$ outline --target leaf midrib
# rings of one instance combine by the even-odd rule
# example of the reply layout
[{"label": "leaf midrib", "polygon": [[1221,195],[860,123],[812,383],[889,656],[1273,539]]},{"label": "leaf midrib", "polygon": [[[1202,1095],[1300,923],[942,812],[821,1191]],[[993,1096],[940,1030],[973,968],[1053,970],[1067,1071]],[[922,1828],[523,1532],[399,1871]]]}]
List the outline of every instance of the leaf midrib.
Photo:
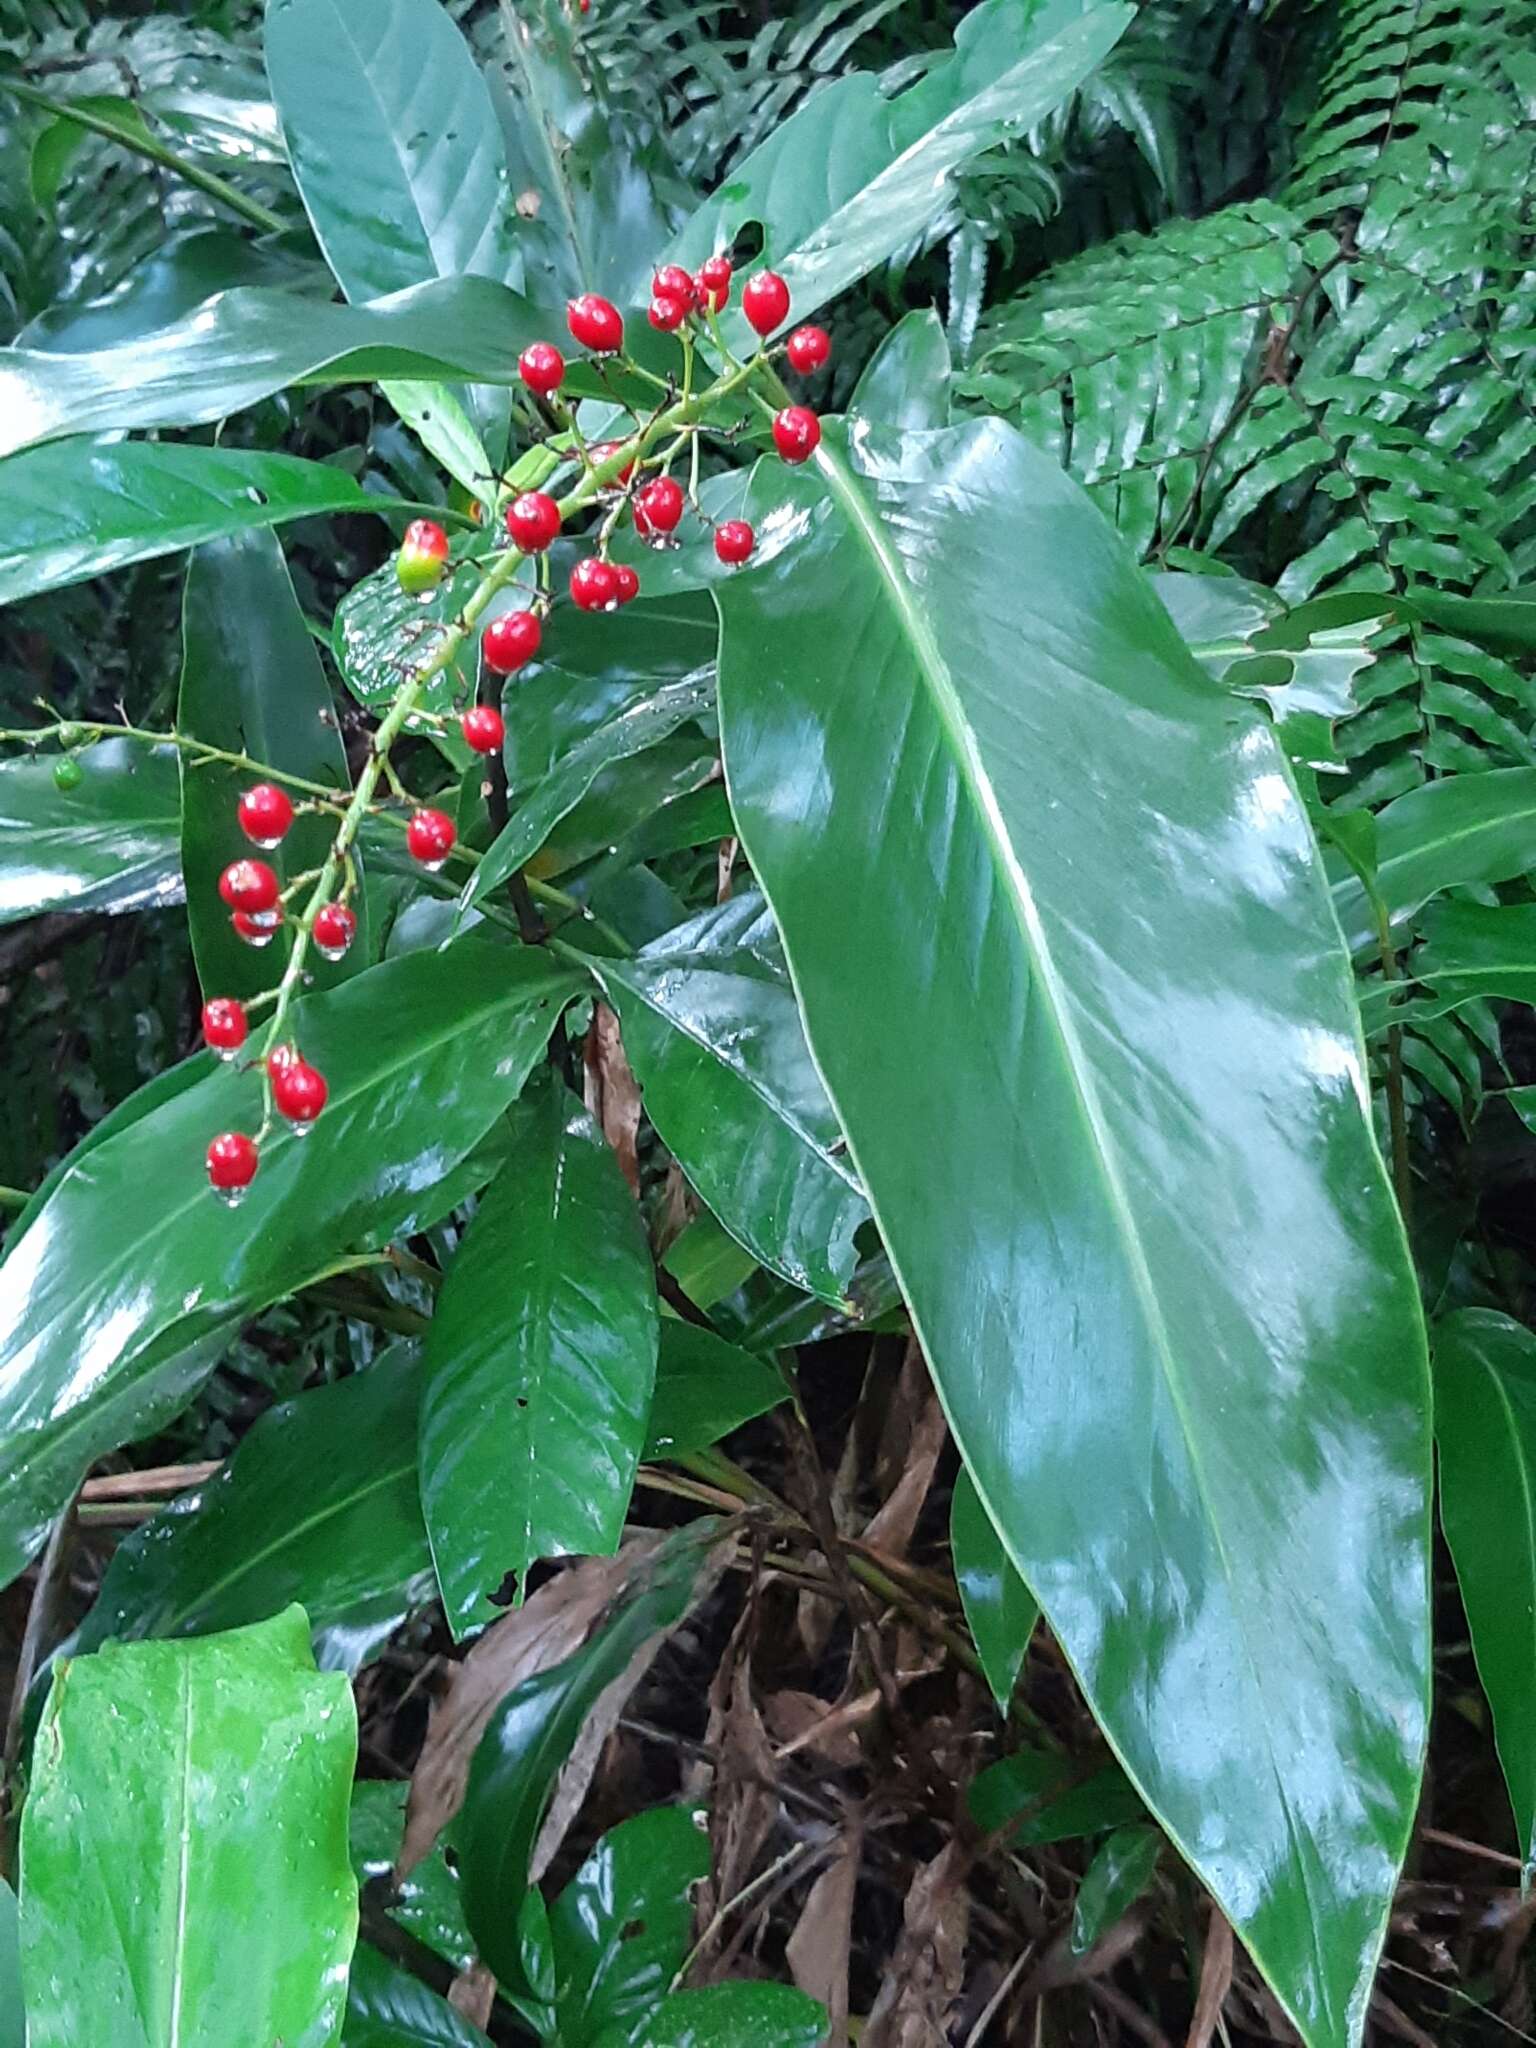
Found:
[{"label": "leaf midrib", "polygon": [[[1308,1902],[1307,1929],[1319,1990],[1330,1984],[1319,1948],[1319,1922],[1302,1832],[1295,1822],[1265,1705],[1265,1696],[1224,1536],[1214,1510],[1151,1269],[1117,1166],[1095,1084],[1069,1016],[1066,996],[1026,878],[1008,842],[1001,809],[978,752],[964,708],[934,635],[917,608],[902,564],[842,456],[824,441],[814,460],[819,470],[885,584],[976,815],[1003,895],[1014,906],[1048,1024],[1056,1037],[1075,1100],[1090,1137],[1090,1152],[1126,1257],[1128,1272],[1188,1457],[1191,1474],[1227,1591],[1236,1639],[1241,1646],[1279,1804],[1296,1851],[1296,1867]],[[880,1225],[894,1271],[927,1356],[934,1356],[884,1225]],[[977,1490],[1026,1586],[1029,1577],[977,1478]],[[848,1147],[879,1225],[880,1208],[850,1131]],[[1147,1790],[1107,1728],[1106,1735],[1143,1797]],[[788,933],[780,933],[794,979],[793,956]],[[1162,1817],[1157,1801],[1147,1804]]]}]

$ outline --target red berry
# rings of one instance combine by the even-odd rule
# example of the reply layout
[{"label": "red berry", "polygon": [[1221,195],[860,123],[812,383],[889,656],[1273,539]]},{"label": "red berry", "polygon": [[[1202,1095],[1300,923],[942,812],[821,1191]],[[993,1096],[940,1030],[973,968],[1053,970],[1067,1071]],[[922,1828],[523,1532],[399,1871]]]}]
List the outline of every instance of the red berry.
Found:
[{"label": "red berry", "polygon": [[492,705],[482,704],[469,707],[462,716],[461,728],[465,741],[475,752],[491,756],[500,750],[505,736],[504,722],[500,713]]},{"label": "red berry", "polygon": [[689,307],[682,299],[670,295],[657,293],[651,300],[648,311],[648,319],[651,326],[659,331],[669,333],[674,332],[682,326],[688,315]]},{"label": "red berry", "polygon": [[421,594],[434,588],[441,582],[447,563],[449,551],[448,537],[440,525],[430,520],[420,519],[408,525],[396,561],[397,577],[403,589],[412,594]]},{"label": "red berry", "polygon": [[219,892],[224,902],[234,910],[245,913],[258,923],[275,924],[280,893],[278,879],[271,867],[261,860],[241,859],[227,866],[219,878]]},{"label": "red berry", "polygon": [[534,491],[521,494],[507,506],[505,520],[509,535],[518,548],[527,553],[538,553],[548,548],[561,530],[561,516],[559,508],[553,499],[543,492]]},{"label": "red berry", "polygon": [[784,321],[789,311],[790,295],[784,280],[773,271],[764,270],[749,279],[742,292],[742,309],[749,323],[760,336],[767,336]]},{"label": "red berry", "polygon": [[824,329],[814,325],[805,325],[792,332],[786,343],[787,360],[796,372],[808,374],[822,367],[829,359],[831,351],[831,338]]},{"label": "red berry", "polygon": [[639,595],[640,587],[640,579],[636,570],[630,565],[623,563],[612,564],[617,586],[617,603],[621,606],[627,605]]},{"label": "red berry", "polygon": [[714,313],[720,312],[726,304],[729,295],[727,289],[710,286],[706,281],[701,270],[694,280],[695,297],[699,307]]},{"label": "red berry", "polygon": [[722,523],[716,530],[714,537],[714,550],[720,562],[733,566],[743,563],[751,556],[755,543],[755,533],[751,524],[743,520],[731,520]]},{"label": "red berry", "polygon": [[237,808],[238,821],[246,836],[260,848],[269,849],[279,844],[291,826],[294,815],[293,805],[284,791],[270,783],[259,783],[241,795]]},{"label": "red berry", "polygon": [[422,808],[413,813],[407,825],[407,846],[413,857],[430,871],[435,871],[444,864],[456,841],[456,831],[452,821],[443,811],[433,808]]},{"label": "red berry", "polygon": [[685,495],[680,485],[670,476],[660,476],[645,485],[637,492],[634,502],[634,515],[636,528],[643,538],[670,535],[680,523],[686,504]]},{"label": "red berry", "polygon": [[788,464],[799,464],[808,460],[821,441],[821,428],[819,418],[809,407],[792,405],[781,410],[775,417],[772,424],[773,437],[779,453]]},{"label": "red berry", "polygon": [[301,1058],[293,1057],[271,1075],[272,1100],[280,1113],[302,1129],[307,1129],[324,1109],[328,1094],[328,1086],[320,1072]]},{"label": "red berry", "polygon": [[[588,452],[592,467],[600,466],[619,453],[624,443],[610,440],[592,445]],[[634,473],[635,463],[634,458],[619,472],[613,481],[620,485],[627,485]]]},{"label": "red berry", "polygon": [[524,610],[505,615],[492,621],[484,630],[481,644],[486,665],[493,673],[504,675],[514,673],[538,653],[542,636],[541,622],[536,612]]},{"label": "red berry", "polygon": [[717,253],[704,261],[698,274],[699,280],[712,292],[728,292],[733,277],[733,267],[728,257]]},{"label": "red berry", "polygon": [[653,292],[656,296],[678,299],[686,310],[692,310],[696,295],[694,280],[685,269],[677,265],[664,265],[653,276]]},{"label": "red berry", "polygon": [[585,557],[576,563],[570,575],[570,594],[577,607],[587,611],[606,611],[615,609],[620,601],[618,579],[612,565],[598,557]]},{"label": "red berry", "polygon": [[215,1137],[208,1146],[206,1158],[208,1178],[214,1191],[234,1206],[255,1177],[259,1162],[257,1148],[250,1136],[237,1132],[227,1132]]},{"label": "red berry", "polygon": [[623,340],[623,319],[615,306],[607,299],[587,292],[570,301],[567,308],[567,319],[571,333],[578,342],[597,353],[606,354],[617,352],[621,348]]},{"label": "red berry", "polygon": [[540,341],[532,344],[519,356],[519,373],[525,385],[537,395],[547,397],[554,393],[562,383],[565,367],[564,359],[559,349],[549,342]]},{"label": "red berry", "polygon": [[351,909],[343,904],[327,903],[316,912],[311,933],[319,952],[329,960],[339,959],[346,953],[356,934],[357,920]]},{"label": "red berry", "polygon": [[277,921],[261,922],[242,911],[235,911],[231,918],[231,925],[237,937],[254,948],[259,949],[269,944],[275,935]]},{"label": "red berry", "polygon": [[243,1004],[232,998],[213,998],[204,1004],[202,1011],[202,1026],[205,1042],[223,1059],[232,1058],[248,1036],[248,1024]]},{"label": "red berry", "polygon": [[274,1079],[280,1071],[296,1062],[299,1057],[297,1050],[291,1043],[278,1043],[268,1054],[265,1063],[267,1074]]}]

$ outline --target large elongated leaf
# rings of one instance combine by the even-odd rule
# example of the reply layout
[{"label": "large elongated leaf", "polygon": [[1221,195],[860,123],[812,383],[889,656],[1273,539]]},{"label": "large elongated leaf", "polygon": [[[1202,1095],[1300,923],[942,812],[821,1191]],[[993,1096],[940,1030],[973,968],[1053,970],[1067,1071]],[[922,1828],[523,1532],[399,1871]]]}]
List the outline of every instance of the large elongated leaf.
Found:
[{"label": "large elongated leaf", "polygon": [[81,440],[38,449],[0,461],[0,497],[6,505],[7,548],[0,560],[0,605],[230,534],[329,511],[386,511],[389,501],[366,495],[352,477],[333,467],[288,456],[176,444],[100,443]]},{"label": "large elongated leaf", "polygon": [[179,854],[180,800],[175,752],[121,740],[102,742],[75,755],[82,777],[76,789],[60,791],[53,777],[59,755],[13,757],[0,763],[0,924],[48,911],[127,912],[179,902],[183,896]]},{"label": "large elongated leaf", "polygon": [[360,1374],[278,1404],[257,1422],[215,1478],[178,1498],[121,1543],[74,1648],[91,1651],[106,1640],[205,1634],[267,1618],[296,1600],[309,1614],[321,1667],[354,1671],[411,1610],[433,1597],[432,1565],[417,1494],[415,1443],[420,1371],[412,1348],[403,1345]]},{"label": "large elongated leaf", "polygon": [[656,1363],[657,1313],[653,1272],[639,1211],[615,1159],[579,1103],[560,1086],[544,1085],[518,1106],[511,1157],[481,1205],[442,1291],[427,1343],[421,1427],[421,1492],[445,1609],[456,1635],[497,1617],[492,1599],[509,1573],[520,1582],[538,1558],[567,1553],[607,1555],[617,1549],[644,1439]]},{"label": "large elongated leaf", "polygon": [[824,1300],[841,1301],[857,1260],[853,1234],[868,1215],[863,1192],[843,1157],[842,1134],[810,1057],[771,918],[758,895],[749,892],[669,932],[632,959],[606,959],[593,965],[621,1018],[627,1053],[644,1090],[647,1113],[703,1198],[731,1233],[763,1264]]},{"label": "large elongated leaf", "polygon": [[520,1089],[574,983],[541,957],[468,940],[444,953],[403,957],[296,1007],[295,1038],[330,1081],[330,1102],[313,1133],[299,1140],[280,1127],[267,1139],[257,1179],[238,1213],[223,1212],[208,1194],[201,1159],[208,1139],[223,1128],[252,1128],[260,1112],[256,1078],[235,1067],[206,1073],[101,1144],[85,1147],[0,1265],[0,1458],[8,1477],[0,1512],[0,1583],[15,1575],[85,1467],[104,1451],[151,1430],[188,1398],[239,1321],[318,1274],[338,1255],[434,1217],[459,1196],[453,1172]]},{"label": "large elongated leaf", "polygon": [[[1399,797],[1375,816],[1376,885],[1394,925],[1399,925],[1439,891],[1455,886],[1501,882],[1536,868],[1536,768],[1515,767],[1474,774],[1441,777]],[[1359,878],[1345,870],[1334,884],[1334,900],[1348,944],[1356,953],[1373,948],[1378,940],[1374,919]]]},{"label": "large elongated leaf", "polygon": [[12,349],[0,361],[0,455],[64,436],[134,428],[187,426],[216,421],[291,385],[462,375],[504,384],[516,381],[516,356],[529,341],[552,334],[559,322],[534,310],[516,293],[489,278],[413,279],[376,304],[355,307],[324,303],[272,288],[242,287],[225,292],[172,325],[113,346],[64,354]]},{"label": "large elongated leaf", "polygon": [[1115,535],[1056,466],[1000,424],[905,437],[865,429],[847,460],[828,444],[811,473],[770,483],[785,511],[767,532],[764,562],[722,590],[721,718],[733,811],[782,933],[810,1039],[977,1489],[1136,1784],[1220,1900],[1313,2048],[1355,2041],[1414,1807],[1426,1725],[1428,1456],[1423,1334],[1403,1237],[1366,1113],[1363,1048],[1319,858],[1275,740],[1205,677]]},{"label": "large elongated leaf", "polygon": [[25,2048],[25,2023],[20,1978],[16,1897],[10,1888],[0,1879],[0,2048]]},{"label": "large elongated leaf", "polygon": [[314,1671],[303,1611],[292,1608],[260,1626],[192,1642],[117,1646],[58,1666],[34,1750],[34,1775],[22,1822],[21,1958],[33,2048],[76,2048],[86,2039],[121,2048],[165,2048],[201,2042],[283,2042],[286,2048],[323,2048],[335,2038],[357,1924],[356,1889],[347,1858],[347,1805],[356,1750],[356,1717],[346,1678]]},{"label": "large elongated leaf", "polygon": [[526,1888],[529,1863],[544,1809],[579,1728],[603,1691],[688,1613],[721,1528],[706,1518],[671,1533],[590,1639],[574,1656],[516,1686],[499,1705],[477,1748],[471,1768],[467,1799],[454,1829],[466,1915],[481,1952],[505,1984],[517,1985],[524,1971],[516,1921]]},{"label": "large elongated leaf", "polygon": [[1530,1678],[1536,1663],[1536,1334],[1493,1309],[1467,1309],[1446,1317],[1434,1328],[1435,1420],[1441,1479],[1441,1518],[1459,1581],[1480,1677],[1492,1710],[1497,1747],[1510,1793],[1521,1856],[1528,1869],[1536,1860],[1536,1701]]},{"label": "large elongated leaf", "polygon": [[[345,792],[349,787],[345,754],[331,711],[331,690],[295,597],[280,544],[270,531],[252,530],[199,548],[189,564],[183,604],[183,659],[178,708],[180,731],[230,752],[243,752],[272,768]],[[194,955],[204,993],[249,996],[276,985],[287,962],[287,936],[265,949],[254,949],[237,938],[216,886],[222,868],[252,851],[236,817],[239,794],[255,779],[250,773],[182,756],[182,862]],[[321,866],[335,830],[333,818],[301,814],[281,844],[265,856],[284,880]],[[314,955],[310,963],[320,987],[334,984],[366,959],[366,933],[360,931],[351,955],[336,967]],[[359,891],[355,907],[365,915],[366,901]]]},{"label": "large elongated leaf", "polygon": [[[976,155],[1041,120],[1073,91],[1113,47],[1133,17],[1117,0],[1084,8],[1078,0],[986,0],[959,22],[953,55],[929,67],[917,84],[893,98],[883,97],[872,74],[853,73],[817,94],[745,159],[692,217],[671,246],[671,259],[693,266],[716,250],[728,249],[746,226],[762,227],[764,260],[786,278],[796,316],[804,318],[935,224],[953,201],[953,173]],[[752,337],[738,310],[727,316],[728,336],[747,347]]]},{"label": "large elongated leaf", "polygon": [[555,826],[575,808],[606,769],[654,746],[713,708],[713,672],[709,671],[667,683],[633,698],[613,717],[584,734],[557,759],[546,776],[528,794],[486,852],[465,892],[465,906],[474,904],[499,885],[541,847]]},{"label": "large elongated leaf", "polygon": [[[762,1358],[725,1341],[702,1327],[669,1317],[661,1322],[657,1372],[644,1453],[646,1457],[676,1457],[707,1448],[744,1422],[762,1414],[791,1397],[782,1375]],[[693,1301],[700,1295],[685,1287]]]},{"label": "large elongated leaf", "polygon": [[266,12],[266,66],[295,176],[319,244],[350,301],[374,300],[430,278],[468,273],[505,281],[513,261],[508,235],[510,195],[501,137],[484,81],[448,12],[434,0],[272,0]]}]

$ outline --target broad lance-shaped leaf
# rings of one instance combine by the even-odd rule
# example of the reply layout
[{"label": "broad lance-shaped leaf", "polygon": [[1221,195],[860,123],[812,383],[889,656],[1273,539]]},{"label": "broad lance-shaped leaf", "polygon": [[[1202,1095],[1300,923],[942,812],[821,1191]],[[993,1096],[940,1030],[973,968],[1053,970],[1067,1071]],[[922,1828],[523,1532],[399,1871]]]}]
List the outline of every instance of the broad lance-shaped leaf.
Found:
[{"label": "broad lance-shaped leaf", "polygon": [[611,718],[583,735],[553,763],[548,774],[529,792],[484,855],[463,895],[466,908],[478,903],[541,848],[556,825],[582,801],[603,771],[659,744],[685,725],[713,711],[713,670],[677,680],[635,697]]},{"label": "broad lance-shaped leaf", "polygon": [[790,1399],[790,1391],[781,1374],[764,1359],[725,1341],[709,1330],[670,1316],[661,1320],[656,1382],[650,1411],[644,1457],[676,1457],[711,1447],[735,1428]]},{"label": "broad lance-shaped leaf", "polygon": [[505,1984],[516,1987],[523,1978],[523,1961],[516,1921],[527,1886],[529,1865],[545,1807],[580,1729],[602,1693],[624,1674],[636,1675],[645,1653],[687,1615],[704,1582],[721,1526],[706,1517],[669,1533],[590,1638],[574,1655],[516,1686],[498,1706],[474,1754],[466,1800],[453,1830],[468,1922],[484,1957]]},{"label": "broad lance-shaped leaf", "polygon": [[968,1472],[962,1467],[956,1481],[951,1507],[951,1546],[954,1571],[967,1621],[988,1683],[1000,1712],[1006,1713],[1039,1615],[1039,1607],[1008,1555]]},{"label": "broad lance-shaped leaf", "polygon": [[[516,292],[486,278],[462,277],[417,281],[368,306],[338,306],[267,287],[235,287],[170,326],[103,348],[63,354],[17,349],[0,358],[0,453],[6,456],[65,435],[211,423],[293,385],[353,383],[459,374],[505,385],[515,381],[517,355],[532,340],[547,337],[558,321],[528,305]],[[574,391],[603,389],[576,365]]]},{"label": "broad lance-shaped leaf", "polygon": [[848,456],[829,441],[807,471],[762,477],[764,559],[722,589],[720,705],[732,810],[781,932],[812,1046],[978,1492],[1138,1788],[1220,1901],[1312,2048],[1355,2042],[1417,1796],[1426,1720],[1428,1455],[1424,1339],[1407,1250],[1372,1133],[1351,984],[1315,846],[1273,734],[1203,675],[1128,553],[1074,483],[1007,426],[988,423],[908,437],[861,429]]},{"label": "broad lance-shaped leaf", "polygon": [[[1080,0],[986,0],[959,22],[953,53],[928,67],[919,82],[893,97],[883,95],[874,74],[851,73],[815,95],[731,172],[716,194],[702,204],[673,243],[667,259],[693,267],[718,249],[728,248],[749,224],[762,228],[762,260],[786,278],[796,317],[804,318],[938,223],[954,200],[954,173],[972,158],[1037,123],[1067,98],[1114,47],[1134,13],[1119,3],[1083,7]],[[726,316],[727,338],[744,345],[753,339],[737,307]]]},{"label": "broad lance-shaped leaf", "polygon": [[[267,9],[265,47],[268,74],[292,169],[318,242],[350,302],[366,302],[434,278],[472,274],[516,284],[522,281],[501,132],[482,75],[457,27],[436,0],[277,0]],[[489,488],[490,458],[457,396],[440,386],[393,383],[384,391],[434,454],[479,496]],[[476,410],[502,458],[510,409],[508,397],[484,393]]]},{"label": "broad lance-shaped leaf", "polygon": [[6,550],[0,557],[0,605],[230,534],[329,511],[385,513],[391,502],[365,493],[353,477],[329,465],[293,457],[191,445],[77,440],[29,451],[0,462],[0,500],[6,507]]},{"label": "broad lance-shaped leaf", "polygon": [[416,1483],[416,1428],[421,1372],[412,1346],[401,1345],[360,1373],[278,1404],[258,1420],[216,1477],[172,1502],[122,1541],[73,1646],[76,1653],[93,1650],[106,1640],[198,1635],[262,1620],[298,1601],[310,1616],[320,1666],[354,1672],[408,1614],[432,1599],[434,1580]]},{"label": "broad lance-shaped leaf", "polygon": [[657,1314],[654,1275],[639,1210],[613,1155],[579,1102],[558,1084],[535,1087],[514,1112],[511,1157],[485,1196],[450,1268],[426,1342],[420,1442],[421,1495],[447,1618],[457,1636],[497,1617],[493,1599],[510,1573],[521,1586],[529,1567],[541,1557],[570,1553],[608,1555],[618,1548],[644,1438],[656,1364]]},{"label": "broad lance-shaped leaf", "polygon": [[[332,711],[331,690],[294,593],[281,546],[271,531],[253,530],[208,544],[194,553],[188,566],[182,613],[183,654],[177,717],[180,732],[231,752],[242,752],[269,767],[346,793],[349,786],[345,753]],[[194,955],[204,994],[249,997],[278,984],[288,959],[286,935],[265,949],[253,949],[236,937],[216,885],[222,868],[252,851],[236,815],[239,796],[254,780],[252,773],[182,755],[182,858]],[[298,816],[279,846],[264,853],[284,881],[321,867],[334,835],[334,818],[311,813]],[[346,960],[333,966],[312,953],[309,966],[319,987],[334,985],[367,960],[367,932],[361,928]],[[362,922],[367,902],[361,890],[353,901]]]},{"label": "broad lance-shaped leaf", "polygon": [[[1375,818],[1376,884],[1394,925],[1398,927],[1436,893],[1455,886],[1506,881],[1536,868],[1536,768],[1516,767],[1468,775],[1443,776],[1409,792],[1386,806]],[[1333,899],[1351,951],[1368,953],[1378,944],[1375,921],[1363,886],[1339,859]]]},{"label": "broad lance-shaped leaf", "polygon": [[1493,1309],[1465,1309],[1443,1319],[1434,1327],[1435,1419],[1441,1478],[1441,1518],[1463,1598],[1479,1675],[1492,1710],[1496,1742],[1512,1804],[1521,1857],[1528,1871],[1536,1861],[1536,1701],[1530,1677],[1536,1665],[1536,1334]]},{"label": "broad lance-shaped leaf", "polygon": [[324,2048],[335,2039],[357,1925],[357,1894],[347,1855],[347,1811],[357,1743],[355,1710],[346,1677],[315,1672],[305,1614],[295,1606],[260,1626],[190,1642],[115,1646],[59,1665],[38,1733],[22,1827],[21,1949],[31,2048],[74,2048],[87,2039],[133,2048],[244,2041]]},{"label": "broad lance-shaped leaf", "polygon": [[854,1234],[868,1213],[862,1190],[843,1156],[842,1133],[810,1057],[773,923],[760,897],[750,891],[666,934],[633,958],[591,962],[621,1020],[626,1051],[643,1089],[647,1113],[695,1187],[726,1228],[762,1263],[812,1294],[835,1303],[843,1298],[856,1261]]},{"label": "broad lance-shaped leaf", "polygon": [[441,1845],[435,1846],[397,1881],[394,1873],[401,1854],[408,1784],[399,1780],[360,1780],[353,1789],[349,1830],[352,1864],[361,1886],[377,1878],[388,1892],[389,1917],[459,1970],[470,1968],[476,1955],[464,1920],[457,1872],[448,1864]]},{"label": "broad lance-shaped leaf", "polygon": [[161,907],[183,900],[179,850],[180,802],[175,751],[114,739],[81,750],[70,757],[81,770],[76,788],[61,791],[54,779],[55,765],[64,757],[55,751],[0,760],[0,925],[48,911],[130,912]]},{"label": "broad lance-shaped leaf", "polygon": [[105,1451],[152,1432],[190,1397],[241,1320],[308,1283],[340,1254],[425,1225],[468,1193],[456,1170],[519,1091],[577,981],[543,958],[470,938],[441,953],[405,956],[295,1007],[294,1038],[330,1081],[330,1101],[312,1133],[299,1140],[279,1124],[264,1143],[258,1176],[238,1212],[223,1211],[208,1193],[202,1155],[216,1131],[253,1127],[260,1110],[255,1076],[237,1066],[209,1071],[97,1145],[85,1144],[0,1265],[0,1459],[8,1479],[0,1503],[0,1584],[19,1571],[87,1466]]}]

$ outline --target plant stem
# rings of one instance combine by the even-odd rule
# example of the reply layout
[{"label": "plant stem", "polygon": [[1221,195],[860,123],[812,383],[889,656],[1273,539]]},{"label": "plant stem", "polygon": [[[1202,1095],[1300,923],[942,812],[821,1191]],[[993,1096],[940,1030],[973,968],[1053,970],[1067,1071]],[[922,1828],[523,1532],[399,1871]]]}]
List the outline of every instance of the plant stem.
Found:
[{"label": "plant stem", "polygon": [[79,735],[79,744],[90,744],[104,738],[121,738],[148,745],[167,745],[192,756],[198,761],[218,762],[312,796],[340,809],[346,793],[338,788],[287,773],[241,752],[226,750],[177,731],[145,728],[132,725],[62,718],[42,727],[23,729],[0,729],[0,742],[13,742],[33,746],[64,733]]},{"label": "plant stem", "polygon": [[0,78],[0,88],[28,105],[73,122],[170,171],[225,206],[253,226],[266,233],[283,234],[289,225],[279,216],[213,172],[206,171],[153,138],[132,133],[109,118],[43,92],[13,77]]}]

